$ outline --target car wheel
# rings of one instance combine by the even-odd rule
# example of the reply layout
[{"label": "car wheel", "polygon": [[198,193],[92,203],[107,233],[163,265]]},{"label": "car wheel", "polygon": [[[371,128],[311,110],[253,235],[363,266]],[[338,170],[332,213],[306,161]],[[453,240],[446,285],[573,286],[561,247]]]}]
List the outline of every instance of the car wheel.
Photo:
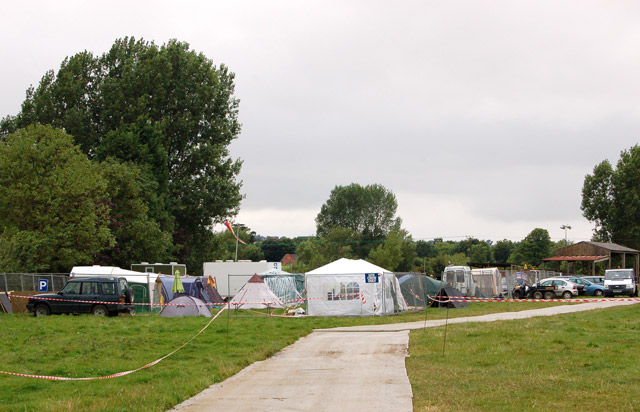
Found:
[{"label": "car wheel", "polygon": [[91,313],[96,316],[107,316],[110,314],[109,313],[106,307],[102,305],[97,305],[95,306],[94,306]]},{"label": "car wheel", "polygon": [[516,299],[521,299],[522,297],[522,292],[518,290],[513,292],[513,298]]},{"label": "car wheel", "polygon": [[542,299],[543,297],[543,295],[541,291],[535,291],[532,295],[533,299]]},{"label": "car wheel", "polygon": [[550,300],[555,298],[555,293],[551,291],[546,291],[544,294],[544,299]]},{"label": "car wheel", "polygon": [[594,292],[594,296],[601,297],[605,294],[604,293],[602,290],[598,289],[597,288]]},{"label": "car wheel", "polygon": [[569,291],[564,291],[562,295],[564,299],[571,299],[572,297],[572,293]]},{"label": "car wheel", "polygon": [[46,316],[50,315],[50,308],[45,304],[40,304],[35,307],[34,312],[34,316],[38,317],[41,316]]}]

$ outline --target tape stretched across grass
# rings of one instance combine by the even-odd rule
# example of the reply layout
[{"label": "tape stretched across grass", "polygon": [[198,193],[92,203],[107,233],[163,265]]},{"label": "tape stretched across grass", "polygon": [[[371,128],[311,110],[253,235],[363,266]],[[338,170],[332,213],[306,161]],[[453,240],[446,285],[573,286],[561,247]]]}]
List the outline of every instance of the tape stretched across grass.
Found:
[{"label": "tape stretched across grass", "polygon": [[99,377],[92,377],[76,378],[55,376],[37,375],[25,374],[12,372],[0,371],[0,374],[30,378],[34,378],[57,381],[83,381],[107,379],[116,378],[129,375],[144,369],[149,368],[155,365],[179,351],[187,345],[208,328],[213,321],[227,308],[223,307],[201,330],[175,350],[162,357],[136,369]]}]

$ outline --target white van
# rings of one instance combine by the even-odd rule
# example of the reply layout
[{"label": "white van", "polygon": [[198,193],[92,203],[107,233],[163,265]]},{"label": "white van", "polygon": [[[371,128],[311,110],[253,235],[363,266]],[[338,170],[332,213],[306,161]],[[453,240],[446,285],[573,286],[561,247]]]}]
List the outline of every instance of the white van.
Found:
[{"label": "white van", "polygon": [[476,296],[475,292],[476,290],[475,284],[472,273],[471,268],[467,266],[446,266],[443,272],[442,280],[461,292],[463,296],[470,296],[468,297]]},{"label": "white van", "polygon": [[628,295],[632,297],[637,296],[638,292],[634,270],[635,269],[610,269],[605,271],[604,288],[604,292],[605,296],[612,296],[618,294]]}]

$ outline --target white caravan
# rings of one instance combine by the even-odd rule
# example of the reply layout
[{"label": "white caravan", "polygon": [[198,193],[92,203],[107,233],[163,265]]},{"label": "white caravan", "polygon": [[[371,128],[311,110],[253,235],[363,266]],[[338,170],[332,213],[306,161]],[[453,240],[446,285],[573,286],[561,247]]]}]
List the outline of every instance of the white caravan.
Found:
[{"label": "white caravan", "polygon": [[476,288],[472,273],[471,268],[467,266],[447,266],[444,270],[442,276],[442,280],[454,288],[460,291],[463,296],[475,296],[475,292]]}]

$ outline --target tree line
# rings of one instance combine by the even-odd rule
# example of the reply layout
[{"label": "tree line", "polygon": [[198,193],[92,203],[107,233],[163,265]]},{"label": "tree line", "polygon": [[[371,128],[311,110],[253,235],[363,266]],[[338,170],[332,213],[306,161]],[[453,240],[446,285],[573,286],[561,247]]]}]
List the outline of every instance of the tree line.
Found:
[{"label": "tree line", "polygon": [[[242,130],[238,119],[239,101],[234,95],[234,74],[224,65],[217,66],[205,56],[174,39],[160,47],[152,42],[126,37],[115,42],[109,51],[97,57],[86,50],[64,60],[57,71],[47,71],[36,87],[29,87],[19,113],[0,120],[0,272],[68,272],[73,265],[98,264],[126,267],[137,261],[179,261],[187,264],[192,274],[200,274],[203,261],[235,258],[235,240],[229,232],[213,232],[214,225],[236,217],[240,207],[242,182],[237,179],[243,161],[231,157],[227,148]],[[305,271],[342,257],[366,259],[394,271],[422,271],[437,274],[448,264],[501,263],[536,266],[562,244],[552,242],[546,229],[536,228],[521,241],[466,239],[458,241],[438,239],[414,241],[397,215],[397,202],[393,192],[378,184],[335,186],[316,218],[316,234],[299,238],[264,238],[244,226],[238,234],[247,244],[239,248],[239,259],[279,261],[286,253],[298,254],[298,262],[292,270]],[[608,160],[602,161],[584,181],[581,208],[585,217],[595,225],[594,240],[614,242],[640,249],[640,148],[636,146],[623,152],[615,168]]]}]

